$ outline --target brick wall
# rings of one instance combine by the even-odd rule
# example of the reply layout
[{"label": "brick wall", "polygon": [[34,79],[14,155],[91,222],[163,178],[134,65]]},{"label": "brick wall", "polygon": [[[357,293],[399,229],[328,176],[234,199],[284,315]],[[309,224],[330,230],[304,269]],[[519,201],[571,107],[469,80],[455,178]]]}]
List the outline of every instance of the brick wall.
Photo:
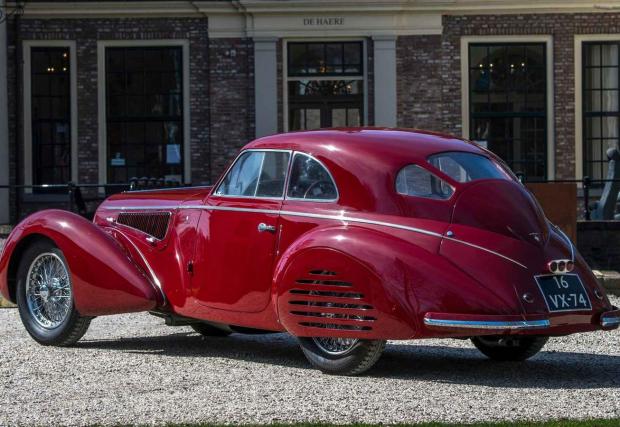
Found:
[{"label": "brick wall", "polygon": [[371,37],[366,39],[367,61],[366,63],[367,67],[367,88],[368,92],[367,97],[368,119],[367,125],[372,126],[375,124],[374,119],[374,66],[375,68],[374,59],[374,43]]},{"label": "brick wall", "polygon": [[405,36],[397,38],[397,126],[402,127],[440,131],[446,128],[442,122],[442,98],[441,35],[434,36]]},{"label": "brick wall", "polygon": [[[80,182],[98,182],[97,55],[97,40],[190,39],[190,81],[192,181],[196,184],[215,180],[240,148],[254,136],[254,105],[253,42],[245,38],[208,40],[207,19],[182,18],[106,19],[27,19],[9,20],[9,112],[11,183],[20,183],[23,177],[16,172],[23,170],[22,150],[22,40],[76,40],[78,68],[78,157]],[[557,178],[573,177],[575,172],[574,133],[574,34],[620,33],[620,13],[588,14],[488,15],[443,16],[443,35],[405,36],[397,38],[397,122],[399,126],[445,131],[457,135],[461,134],[461,97],[460,38],[469,35],[553,35],[554,114]],[[374,124],[374,49],[372,39],[367,37],[368,112],[369,124]],[[282,40],[277,43],[278,77],[278,124],[283,131],[283,83]],[[17,199],[13,194],[11,203],[14,208]]]},{"label": "brick wall", "polygon": [[[235,156],[241,147],[253,139],[255,134],[254,101],[254,47],[251,39],[212,39],[210,43],[210,66],[208,71],[209,75],[210,89],[208,96],[211,110],[211,181],[213,182],[218,178]],[[204,163],[209,157],[197,152],[195,161]],[[206,128],[205,124],[200,124],[201,128]]]},{"label": "brick wall", "polygon": [[[98,141],[97,40],[143,40],[166,39],[188,39],[190,44],[190,76],[191,134],[190,139],[192,158],[192,179],[197,182],[208,181],[210,177],[209,164],[203,160],[208,157],[209,129],[205,124],[209,123],[208,76],[208,36],[206,19],[182,18],[146,18],[142,19],[21,19],[9,22],[9,64],[20,64],[9,68],[10,131],[11,145],[11,177],[22,182],[24,177],[15,172],[23,169],[23,125],[20,111],[17,121],[14,114],[16,103],[21,109],[22,91],[22,40],[75,40],[77,49],[78,137],[78,158],[72,160],[78,162],[78,182],[83,183],[98,183]],[[17,140],[19,151],[14,149]],[[12,205],[16,203],[15,197],[12,197]]]},{"label": "brick wall", "polygon": [[444,29],[441,54],[442,98],[442,121],[444,130],[461,136],[461,97],[460,40],[461,36],[478,35],[553,35],[554,116],[555,136],[556,179],[573,178],[575,174],[575,117],[574,104],[575,100],[574,87],[574,34],[620,34],[620,13],[602,13],[600,14],[559,14],[443,16]]},{"label": "brick wall", "polygon": [[[9,166],[10,170],[9,177],[9,185],[13,185],[17,184],[17,165],[18,159],[17,147],[22,147],[21,138],[18,140],[18,130],[21,119],[21,113],[18,111],[22,104],[17,100],[21,99],[21,92],[18,88],[18,82],[17,78],[18,66],[16,65],[22,62],[16,47],[15,35],[16,19],[12,16],[7,22],[7,36],[8,48],[7,52],[8,70],[7,76],[8,90],[8,114],[9,136]],[[17,202],[16,192],[11,189],[9,197],[11,220],[14,224],[17,220],[16,207]]]}]

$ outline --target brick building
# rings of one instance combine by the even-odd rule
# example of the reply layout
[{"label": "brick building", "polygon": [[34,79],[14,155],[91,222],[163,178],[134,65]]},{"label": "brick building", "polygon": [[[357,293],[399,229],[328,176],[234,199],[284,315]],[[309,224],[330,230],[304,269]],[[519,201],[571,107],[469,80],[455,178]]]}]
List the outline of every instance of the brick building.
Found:
[{"label": "brick building", "polygon": [[[287,130],[364,125],[412,127],[448,132],[482,142],[530,179],[605,178],[605,150],[620,139],[620,1],[534,0],[241,0],[233,1],[105,1],[8,3],[3,9],[9,16],[0,26],[0,184],[123,183],[134,177],[146,176],[193,184],[212,183],[241,146],[255,137]],[[20,191],[0,190],[0,223],[13,221],[31,206],[53,205],[66,195],[27,189]]]}]

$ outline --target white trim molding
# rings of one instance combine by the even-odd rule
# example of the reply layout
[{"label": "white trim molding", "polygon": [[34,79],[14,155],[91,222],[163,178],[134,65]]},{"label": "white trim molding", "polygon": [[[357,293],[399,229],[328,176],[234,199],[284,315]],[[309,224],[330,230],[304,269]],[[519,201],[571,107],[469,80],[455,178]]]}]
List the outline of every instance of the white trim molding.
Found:
[{"label": "white trim molding", "polygon": [[106,64],[105,57],[106,49],[110,47],[164,47],[177,46],[182,48],[182,69],[183,80],[182,85],[183,107],[183,179],[186,184],[191,183],[191,160],[190,81],[190,59],[189,39],[158,39],[156,40],[101,40],[97,42],[97,52],[98,64],[97,68],[98,76],[98,154],[99,183],[107,183],[107,148],[106,103]]},{"label": "white trim molding", "polygon": [[[181,0],[165,2],[148,0],[139,2],[131,1],[47,1],[27,2],[24,6],[24,17],[29,18],[95,18],[160,17],[209,17],[209,38],[249,37],[310,37],[317,36],[328,37],[363,36],[434,34],[442,34],[442,15],[549,13],[611,13],[620,11],[620,3],[616,0],[299,0],[239,0],[226,2]],[[10,8],[15,8],[17,2],[8,2]]]},{"label": "white trim molding", "polygon": [[374,54],[374,99],[375,103],[374,110],[374,121],[376,126],[396,127],[397,123],[397,71],[396,36],[373,36]]},{"label": "white trim molding", "polygon": [[[76,42],[72,40],[26,40],[22,41],[23,55],[23,112],[24,124],[23,128],[24,142],[24,171],[23,179],[25,185],[33,185],[33,172],[32,121],[32,100],[31,96],[32,92],[31,71],[31,49],[34,47],[60,47],[69,48],[70,64],[70,115],[71,127],[70,132],[71,180],[76,183],[78,179],[78,113],[77,90],[77,69]],[[25,193],[31,193],[33,190],[26,188]]]},{"label": "white trim molding", "polygon": [[256,138],[277,133],[278,129],[277,80],[277,38],[254,38],[254,61],[255,91],[255,128]]},{"label": "white trim molding", "polygon": [[589,34],[587,35],[574,35],[574,76],[575,98],[575,114],[574,118],[575,132],[575,179],[581,180],[584,173],[583,164],[583,86],[582,72],[583,70],[583,42],[606,42],[613,41],[620,42],[620,34]]},{"label": "white trim molding", "polygon": [[468,139],[470,132],[469,89],[469,62],[468,47],[472,43],[544,43],[546,47],[546,82],[547,138],[547,179],[553,180],[555,176],[555,134],[554,119],[555,115],[554,106],[554,67],[553,36],[549,35],[512,35],[510,36],[467,36],[461,37],[460,58],[461,56],[461,105],[462,137]]}]

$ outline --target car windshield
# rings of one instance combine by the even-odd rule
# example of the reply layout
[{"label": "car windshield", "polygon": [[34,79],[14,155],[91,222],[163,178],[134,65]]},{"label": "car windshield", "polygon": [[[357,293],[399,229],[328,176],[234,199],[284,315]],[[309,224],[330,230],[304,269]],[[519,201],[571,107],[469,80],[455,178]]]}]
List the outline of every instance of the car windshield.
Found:
[{"label": "car windshield", "polygon": [[445,152],[430,156],[427,161],[433,166],[457,182],[464,183],[476,180],[485,179],[491,179],[512,180],[511,176],[497,163],[484,156],[471,153],[461,152]]}]

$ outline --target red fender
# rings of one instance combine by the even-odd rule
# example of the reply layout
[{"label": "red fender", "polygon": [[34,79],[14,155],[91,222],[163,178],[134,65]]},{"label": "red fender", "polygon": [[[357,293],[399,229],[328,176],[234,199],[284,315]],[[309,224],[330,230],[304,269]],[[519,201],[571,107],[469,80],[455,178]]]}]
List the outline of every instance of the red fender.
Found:
[{"label": "red fender", "polygon": [[[401,339],[433,337],[441,335],[427,329],[422,321],[426,312],[458,312],[478,314],[520,314],[520,306],[511,288],[505,294],[485,287],[460,270],[449,260],[438,253],[440,239],[434,236],[414,235],[414,242],[410,232],[393,231],[389,234],[357,226],[347,225],[314,229],[302,236],[284,252],[275,270],[274,299],[281,324],[292,334],[298,336],[342,336],[344,329],[348,337],[372,339]],[[338,331],[333,325],[345,325]]]},{"label": "red fender", "polygon": [[21,254],[30,240],[38,236],[52,240],[63,253],[69,266],[76,309],[82,316],[95,316],[152,310],[163,302],[163,295],[131,260],[120,245],[99,227],[79,216],[68,211],[56,210],[44,210],[29,216],[16,227],[7,240],[0,261],[0,291],[4,297],[11,301],[15,299],[14,279]]}]

